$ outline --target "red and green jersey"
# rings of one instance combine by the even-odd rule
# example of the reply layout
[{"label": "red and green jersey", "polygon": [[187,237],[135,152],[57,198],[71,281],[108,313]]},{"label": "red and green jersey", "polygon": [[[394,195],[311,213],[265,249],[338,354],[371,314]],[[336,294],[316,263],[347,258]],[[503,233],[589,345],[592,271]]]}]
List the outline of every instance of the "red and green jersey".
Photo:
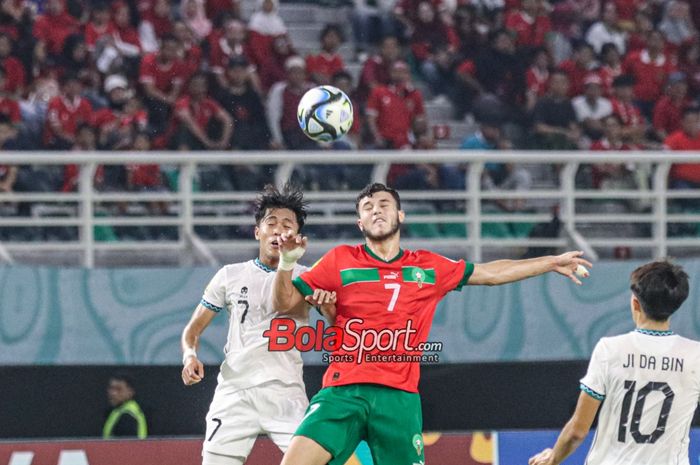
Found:
[{"label": "red and green jersey", "polygon": [[[402,362],[382,361],[384,355],[408,356],[420,354],[412,349],[427,341],[436,307],[445,294],[466,284],[475,266],[463,260],[455,261],[425,250],[402,250],[391,260],[382,260],[365,245],[335,247],[330,251],[309,270],[292,281],[303,295],[311,295],[316,288],[337,292],[336,325],[343,329],[343,346],[333,351],[331,363],[323,378],[323,387],[362,383],[380,384],[411,392],[417,392],[420,370],[419,362]],[[375,335],[380,346],[367,350],[360,350],[359,343],[365,336],[368,347],[372,345]],[[393,337],[396,344],[390,344]]]}]

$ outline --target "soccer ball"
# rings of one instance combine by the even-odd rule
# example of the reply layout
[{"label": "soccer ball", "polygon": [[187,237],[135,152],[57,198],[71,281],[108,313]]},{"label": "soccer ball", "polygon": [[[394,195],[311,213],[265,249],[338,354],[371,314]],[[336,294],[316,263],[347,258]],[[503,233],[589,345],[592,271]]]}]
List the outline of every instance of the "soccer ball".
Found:
[{"label": "soccer ball", "polygon": [[299,124],[303,132],[310,138],[316,141],[329,142],[336,140],[348,132],[353,122],[353,111],[352,104],[348,96],[338,88],[326,85],[313,88],[306,92],[300,101],[297,114]]}]

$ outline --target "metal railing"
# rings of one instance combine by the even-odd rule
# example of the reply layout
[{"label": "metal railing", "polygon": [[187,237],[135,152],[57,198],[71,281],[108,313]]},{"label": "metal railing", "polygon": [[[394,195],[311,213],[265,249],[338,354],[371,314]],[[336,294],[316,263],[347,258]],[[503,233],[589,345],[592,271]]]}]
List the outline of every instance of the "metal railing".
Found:
[{"label": "metal railing", "polygon": [[[466,231],[453,237],[409,237],[404,241],[405,247],[454,247],[468,251],[470,259],[480,261],[486,249],[510,247],[580,247],[595,259],[598,251],[618,246],[650,249],[652,256],[666,256],[673,247],[700,248],[700,236],[669,237],[668,224],[700,224],[700,213],[669,209],[670,202],[679,199],[700,199],[700,190],[669,190],[667,180],[671,163],[700,163],[700,153],[658,152],[556,152],[478,151],[345,152],[323,151],[319,152],[150,152],[144,153],[110,152],[79,153],[73,152],[49,152],[45,153],[3,152],[2,163],[12,165],[52,165],[75,164],[80,166],[78,192],[22,192],[0,193],[0,205],[18,202],[32,202],[45,207],[65,207],[64,216],[37,213],[31,216],[0,216],[0,227],[72,227],[78,230],[77,240],[63,241],[7,241],[0,244],[0,261],[12,261],[12,255],[24,251],[71,251],[81,253],[83,266],[94,267],[96,253],[104,251],[166,250],[184,257],[199,256],[212,265],[217,261],[212,251],[242,252],[256,249],[256,243],[251,239],[206,240],[195,233],[196,228],[211,226],[246,226],[252,223],[250,212],[242,207],[254,199],[257,193],[236,191],[196,192],[192,186],[198,168],[207,165],[276,165],[275,182],[281,186],[298,166],[308,165],[373,165],[371,181],[385,181],[390,165],[396,163],[460,164],[465,166],[466,190],[401,190],[402,200],[408,207],[407,225],[459,225]],[[99,165],[152,164],[177,166],[179,185],[175,192],[98,192],[93,185],[94,173]],[[580,165],[594,163],[646,164],[652,167],[649,189],[592,190],[576,188],[576,175]],[[481,180],[485,162],[554,166],[552,184],[524,191],[481,190]],[[307,191],[305,197],[310,201],[313,212],[308,221],[309,225],[351,225],[355,223],[354,205],[355,191]],[[96,241],[94,227],[105,226],[166,226],[178,229],[177,239],[168,241]],[[551,221],[550,207],[557,205],[564,232],[557,237],[492,237],[481,230],[486,226],[496,224],[537,224]],[[157,202],[173,204],[173,216],[98,216],[99,205],[111,202]],[[536,206],[526,211],[490,211],[484,207],[494,200],[524,199]],[[648,208],[619,212],[595,211],[595,204],[602,201],[640,202]],[[329,238],[312,241],[311,249],[320,252],[346,240]],[[620,237],[619,225],[644,225],[639,237]],[[585,232],[603,224],[611,225],[604,236],[589,235]],[[447,203],[455,206],[449,212],[436,207]],[[580,202],[588,202],[587,211],[579,211]]]}]

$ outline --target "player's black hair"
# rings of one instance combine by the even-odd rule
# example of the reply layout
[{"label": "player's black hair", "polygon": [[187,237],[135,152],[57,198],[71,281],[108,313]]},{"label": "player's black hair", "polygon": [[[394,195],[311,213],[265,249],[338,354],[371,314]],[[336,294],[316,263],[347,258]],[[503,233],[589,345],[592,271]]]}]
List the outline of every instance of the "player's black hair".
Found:
[{"label": "player's black hair", "polygon": [[630,289],[639,301],[645,314],[654,321],[666,321],[682,304],[689,295],[689,283],[688,276],[681,266],[672,263],[666,260],[659,260],[640,266],[632,272]]},{"label": "player's black hair", "polygon": [[623,74],[614,78],[613,83],[613,88],[624,87],[629,87],[634,86],[636,81],[634,76],[627,74]]},{"label": "player's black hair", "polygon": [[396,202],[398,210],[401,210],[401,203],[399,194],[396,190],[381,183],[373,183],[367,185],[358,195],[356,199],[356,211],[359,216],[359,205],[361,200],[366,197],[372,197],[374,193],[381,192],[387,192],[392,195],[392,196]]},{"label": "player's black hair", "polygon": [[303,228],[307,214],[307,208],[308,202],[304,201],[302,191],[297,187],[288,183],[283,186],[282,192],[274,186],[270,184],[266,185],[255,201],[255,222],[258,226],[269,209],[282,208],[288,209],[294,212],[299,226],[299,232]]},{"label": "player's black hair", "polygon": [[112,380],[124,382],[127,386],[133,390],[134,388],[134,383],[133,379],[129,374],[121,372],[117,372],[119,373],[112,374],[109,379]]},{"label": "player's black hair", "polygon": [[622,55],[617,47],[618,46],[611,42],[607,42],[602,45],[600,53],[600,58],[604,58],[611,50],[614,50],[618,52],[618,54]]}]

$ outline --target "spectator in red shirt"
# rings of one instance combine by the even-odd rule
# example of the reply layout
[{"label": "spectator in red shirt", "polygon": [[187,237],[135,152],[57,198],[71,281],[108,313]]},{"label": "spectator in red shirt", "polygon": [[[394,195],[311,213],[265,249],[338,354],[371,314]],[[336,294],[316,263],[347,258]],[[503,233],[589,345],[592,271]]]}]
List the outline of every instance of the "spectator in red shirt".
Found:
[{"label": "spectator in red shirt", "polygon": [[108,106],[97,111],[94,116],[94,123],[98,132],[98,145],[102,148],[117,150],[125,150],[131,142],[134,130],[145,130],[147,125],[147,114],[140,106],[138,98],[134,96],[126,78],[120,75],[112,75],[105,78],[104,89],[108,99]]},{"label": "spectator in red shirt", "polygon": [[219,78],[219,84],[224,84],[223,74],[227,66],[228,61],[235,57],[244,57],[248,62],[253,64],[250,68],[251,73],[255,73],[255,67],[253,61],[253,55],[248,43],[247,36],[246,27],[244,23],[237,19],[231,19],[224,22],[223,34],[212,34],[210,41],[210,50],[209,63],[213,73]]},{"label": "spectator in red shirt", "polygon": [[[131,164],[127,166],[127,189],[131,191],[139,191],[144,192],[165,190],[163,179],[160,166],[156,164]],[[151,150],[151,138],[147,132],[137,132],[135,135],[131,144],[131,150],[138,152],[147,152]],[[151,208],[156,212],[162,213],[159,208]],[[151,207],[156,207],[156,204],[152,204]]]},{"label": "spectator in red shirt", "polygon": [[98,67],[103,73],[109,71],[113,72],[118,71],[126,72],[129,75],[134,75],[137,68],[141,51],[141,46],[139,34],[136,28],[131,24],[131,14],[129,5],[123,1],[120,0],[112,3],[114,31],[111,44],[113,49],[117,53],[115,57],[120,59],[118,65],[122,65],[120,69],[116,69],[101,65],[98,61]]},{"label": "spectator in red shirt", "polygon": [[534,49],[533,54],[532,63],[526,72],[526,82],[527,86],[526,99],[526,108],[529,112],[533,109],[538,99],[544,96],[547,92],[550,73],[551,61],[549,54],[545,48],[541,47]]},{"label": "spectator in red shirt", "polygon": [[146,98],[145,103],[149,116],[149,124],[156,133],[162,132],[170,118],[171,109],[180,94],[187,71],[185,66],[178,58],[180,45],[176,37],[170,34],[163,37],[160,51],[156,54],[145,55],[141,63],[139,81],[143,87]]},{"label": "spectator in red shirt", "polygon": [[159,47],[158,40],[167,34],[172,33],[173,26],[170,16],[170,6],[168,0],[155,0],[142,7],[139,3],[139,11],[141,15],[141,22],[138,29],[142,49],[144,53],[153,53],[158,51]]},{"label": "spectator in red shirt", "polygon": [[623,140],[628,143],[643,144],[647,125],[639,109],[634,101],[634,78],[628,75],[621,75],[613,81],[614,96],[611,100],[614,115],[618,117],[622,125],[621,131]]},{"label": "spectator in red shirt", "polygon": [[425,112],[421,92],[413,86],[410,80],[410,72],[406,63],[402,61],[397,61],[392,65],[391,76],[391,84],[387,86],[378,86],[373,89],[367,103],[367,121],[375,147],[389,149],[405,149],[411,147],[410,138],[411,128],[419,121],[425,119]]},{"label": "spectator in red shirt", "polygon": [[21,116],[19,104],[8,92],[4,90],[7,77],[5,70],[1,65],[0,67],[0,115],[4,116],[9,120],[11,124],[17,127],[21,121]]},{"label": "spectator in red shirt", "polygon": [[[676,151],[700,151],[700,108],[692,106],[684,109],[682,117],[681,128],[667,137],[664,144],[668,149]],[[686,189],[690,188],[695,189],[700,188],[700,164],[674,164],[671,169],[670,176],[670,187],[674,189]]]},{"label": "spectator in red shirt", "polygon": [[180,98],[176,103],[174,111],[174,121],[176,130],[172,145],[179,150],[222,150],[228,148],[233,130],[233,121],[229,114],[215,101],[208,97],[208,79],[206,74],[198,73],[191,78],[188,88],[188,94]]},{"label": "spectator in red shirt", "polygon": [[650,15],[644,10],[639,10],[634,16],[634,23],[631,28],[632,32],[629,34],[627,42],[627,53],[643,50],[646,47],[648,35],[654,30],[654,24]]},{"label": "spectator in red shirt", "polygon": [[506,18],[505,27],[514,33],[516,38],[516,45],[520,48],[528,48],[545,46],[547,37],[550,33],[552,28],[550,20],[548,16],[542,12],[538,0],[522,0],[520,9],[509,13]]},{"label": "spectator in red shirt", "polygon": [[5,90],[16,95],[21,95],[26,84],[26,74],[24,66],[20,60],[16,56],[12,55],[13,49],[11,38],[6,34],[0,32],[0,65],[4,68],[6,73]]},{"label": "spectator in red shirt", "polygon": [[424,80],[429,84],[433,96],[445,95],[452,74],[451,65],[454,59],[459,44],[458,39],[453,29],[446,24],[438,16],[432,4],[426,1],[419,3],[418,13],[410,39],[410,48]]},{"label": "spectator in red shirt", "polygon": [[685,43],[689,42],[697,38],[698,31],[693,24],[690,12],[690,8],[687,2],[678,0],[671,0],[665,3],[663,17],[658,27],[665,37],[667,43],[676,49]]},{"label": "spectator in red shirt", "polygon": [[307,55],[306,60],[306,71],[311,80],[315,83],[321,85],[330,83],[333,75],[344,69],[344,63],[342,57],[338,52],[339,48],[344,41],[344,37],[340,26],[336,24],[327,24],[320,33],[321,51],[318,55]]},{"label": "spectator in red shirt", "polygon": [[48,105],[44,134],[44,144],[46,148],[58,150],[68,150],[73,146],[78,127],[82,124],[90,124],[92,120],[92,107],[88,100],[81,96],[82,88],[82,83],[75,74],[65,74],[62,79],[62,91],[60,95],[52,99]]},{"label": "spectator in red shirt", "polygon": [[[593,188],[600,189],[623,189],[638,188],[637,183],[634,176],[634,172],[630,170],[626,164],[619,164],[607,163],[605,164],[593,164],[591,172],[592,176],[591,184]],[[622,123],[616,115],[610,115],[602,120],[604,135],[601,139],[594,142],[589,149],[592,151],[627,151],[634,150],[638,147],[624,143],[622,136]]]},{"label": "spectator in red shirt", "polygon": [[390,71],[394,62],[400,58],[401,54],[401,50],[398,39],[392,36],[387,36],[382,40],[378,54],[372,56],[365,61],[361,72],[357,89],[357,96],[360,106],[364,104],[372,89],[379,85],[386,85],[390,83]]},{"label": "spectator in red shirt", "polygon": [[178,54],[178,58],[184,65],[186,70],[183,78],[186,82],[194,74],[199,71],[202,61],[202,50],[195,39],[191,30],[183,21],[176,21],[173,26],[173,34],[178,40],[181,47]]},{"label": "spectator in red shirt", "polygon": [[285,64],[290,57],[297,56],[288,36],[282,35],[275,38],[272,44],[272,50],[266,56],[264,60],[260,63],[259,70],[259,75],[263,92],[269,91],[272,85],[285,79],[286,75]]},{"label": "spectator in red shirt", "polygon": [[289,150],[309,150],[318,148],[315,142],[308,138],[301,130],[296,117],[298,105],[302,97],[312,85],[306,78],[305,60],[299,56],[289,57],[285,64],[287,75],[286,80],[277,83],[269,90],[267,106],[269,125],[272,137],[271,147],[277,149],[285,148]]},{"label": "spectator in red shirt", "polygon": [[688,87],[685,74],[678,72],[674,72],[669,76],[666,94],[657,102],[654,108],[653,121],[653,125],[659,140],[665,140],[667,136],[681,128],[682,110],[692,102],[688,97],[687,92]]},{"label": "spectator in red shirt", "polygon": [[114,33],[115,31],[114,25],[111,21],[111,14],[109,6],[105,3],[98,3],[93,6],[91,14],[92,18],[85,27],[85,40],[89,51],[94,52],[98,42],[102,40],[109,41]]},{"label": "spectator in red shirt", "polygon": [[614,43],[607,43],[602,46],[601,57],[602,62],[598,73],[602,80],[603,86],[604,96],[610,98],[613,94],[613,80],[622,74],[622,57]]},{"label": "spectator in red shirt", "polygon": [[638,104],[642,112],[647,118],[651,119],[655,102],[661,97],[664,85],[667,80],[669,74],[675,70],[675,64],[670,56],[664,54],[664,42],[662,34],[657,31],[652,31],[647,38],[647,47],[640,51],[630,53],[625,60],[623,66],[624,72],[633,76],[636,82],[634,90]]},{"label": "spectator in red shirt", "polygon": [[276,38],[287,35],[287,28],[283,20],[278,13],[278,0],[258,0],[258,8],[251,17],[248,24],[249,38],[253,60],[260,66],[263,62],[271,49]]},{"label": "spectator in red shirt", "polygon": [[588,43],[581,41],[576,45],[572,59],[563,61],[559,66],[561,70],[565,71],[569,79],[569,96],[572,97],[584,93],[584,78],[597,68],[593,47]]},{"label": "spectator in red shirt", "polygon": [[48,0],[46,10],[44,14],[38,16],[33,27],[33,34],[36,39],[46,43],[49,54],[59,55],[63,48],[63,43],[67,37],[71,34],[79,32],[79,24],[78,20],[65,11],[65,5],[64,0]]}]

